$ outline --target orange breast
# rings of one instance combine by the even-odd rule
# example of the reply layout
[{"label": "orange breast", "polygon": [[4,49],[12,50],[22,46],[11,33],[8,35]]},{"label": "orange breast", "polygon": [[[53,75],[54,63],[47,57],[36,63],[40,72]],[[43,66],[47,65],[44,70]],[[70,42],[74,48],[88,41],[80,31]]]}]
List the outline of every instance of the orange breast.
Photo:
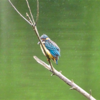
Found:
[{"label": "orange breast", "polygon": [[[55,63],[56,61],[55,57],[53,57],[48,49],[43,45],[45,50],[45,51],[44,53],[44,51],[41,45],[40,46],[40,47],[44,55],[46,56],[46,55],[47,54],[51,60],[52,58]],[[45,55],[45,52],[47,53]]]}]

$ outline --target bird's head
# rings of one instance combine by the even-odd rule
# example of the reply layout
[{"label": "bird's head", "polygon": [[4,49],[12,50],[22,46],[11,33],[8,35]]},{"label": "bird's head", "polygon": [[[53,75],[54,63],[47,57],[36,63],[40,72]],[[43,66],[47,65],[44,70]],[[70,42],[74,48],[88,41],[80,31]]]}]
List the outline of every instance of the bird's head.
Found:
[{"label": "bird's head", "polygon": [[[45,41],[50,39],[47,35],[43,34],[40,38],[42,41],[42,43],[45,43]],[[40,42],[37,43],[40,44]]]}]

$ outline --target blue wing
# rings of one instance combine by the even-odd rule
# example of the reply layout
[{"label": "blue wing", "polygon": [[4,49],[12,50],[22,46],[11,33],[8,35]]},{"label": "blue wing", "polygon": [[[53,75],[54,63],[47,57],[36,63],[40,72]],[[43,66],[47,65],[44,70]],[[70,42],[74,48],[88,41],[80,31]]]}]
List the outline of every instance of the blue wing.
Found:
[{"label": "blue wing", "polygon": [[45,43],[46,48],[47,48],[54,57],[59,57],[60,55],[60,49],[57,45],[56,43],[51,40],[46,40]]}]

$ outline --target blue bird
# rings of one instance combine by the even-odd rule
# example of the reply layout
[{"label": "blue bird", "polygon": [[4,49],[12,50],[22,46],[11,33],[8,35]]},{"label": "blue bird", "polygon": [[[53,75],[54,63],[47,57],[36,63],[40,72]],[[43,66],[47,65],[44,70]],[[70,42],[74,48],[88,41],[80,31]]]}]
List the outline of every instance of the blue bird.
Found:
[{"label": "blue bird", "polygon": [[[49,58],[50,59],[51,59],[57,64],[58,64],[58,60],[60,55],[60,49],[56,43],[50,39],[47,35],[44,34],[40,37],[43,44],[45,50],[45,52],[44,51],[42,46],[41,45],[39,41],[38,44],[40,44],[41,49],[44,55],[46,56],[47,55]],[[46,53],[45,55],[45,53],[46,52]]]}]

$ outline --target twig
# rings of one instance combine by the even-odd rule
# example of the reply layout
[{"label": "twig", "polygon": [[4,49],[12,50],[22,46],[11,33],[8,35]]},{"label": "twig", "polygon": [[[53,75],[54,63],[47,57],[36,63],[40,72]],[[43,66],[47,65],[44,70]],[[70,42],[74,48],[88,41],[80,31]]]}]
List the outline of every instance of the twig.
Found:
[{"label": "twig", "polygon": [[72,87],[70,89],[74,90],[73,89],[77,91],[86,97],[87,99],[92,100],[97,100],[95,98],[84,90],[72,81],[70,80],[66,77],[60,72],[58,72],[55,68],[53,73],[52,70],[51,71],[50,66],[38,58],[39,57],[34,56],[34,58],[37,62],[50,71],[55,75],[57,76],[67,84]]},{"label": "twig", "polygon": [[33,23],[28,13],[26,13],[26,15],[30,23],[33,25]]},{"label": "twig", "polygon": [[20,13],[12,3],[10,0],[8,0],[11,5],[18,14],[29,24],[32,25],[24,16]]},{"label": "twig", "polygon": [[26,0],[27,5],[31,16],[33,24],[35,25],[35,23],[31,10],[30,6],[28,2],[28,0]]},{"label": "twig", "polygon": [[[45,53],[47,58],[49,59],[48,55],[46,53],[45,49],[44,49],[44,47],[39,35],[39,33],[38,31],[32,13],[31,13],[31,10],[29,6],[29,3],[27,3],[27,6],[28,6],[31,15],[31,14],[32,20],[31,19],[28,14],[26,14],[28,18],[29,17],[28,19],[29,19],[29,21],[17,9],[12,3],[10,0],[8,0],[11,5],[14,9],[27,23],[29,23],[32,27],[35,32]],[[37,16],[37,20],[38,20],[38,16]],[[51,65],[51,62],[49,64]],[[51,67],[53,69],[52,66]],[[39,7],[39,6],[36,6]],[[39,9],[39,8],[36,8]],[[39,13],[39,12],[36,12]],[[36,14],[39,15],[39,14]],[[34,22],[32,23],[32,22]],[[28,1],[27,1],[28,2]],[[38,2],[38,1],[37,1]],[[38,3],[39,4],[39,3]],[[37,10],[38,11],[38,10]],[[33,20],[33,21],[32,20]]]},{"label": "twig", "polygon": [[43,66],[50,71],[51,71],[51,68],[49,64],[48,66],[45,62],[41,61],[40,60],[40,59],[35,56],[34,55],[34,59]]},{"label": "twig", "polygon": [[39,17],[39,1],[37,0],[37,12],[36,23],[37,24]]},{"label": "twig", "polygon": [[[32,26],[40,42],[40,44],[42,47],[45,53],[47,58],[48,58],[48,61],[51,67],[52,71],[54,71],[53,68],[52,64],[49,57],[46,52],[44,48],[44,46],[41,40],[37,29],[36,24],[34,20],[34,18],[32,14],[31,9],[29,5],[28,0],[26,0],[28,8],[29,8],[29,13],[30,11],[31,18],[30,18],[28,14],[27,15],[28,18],[31,23],[33,22]],[[38,22],[39,13],[38,15],[39,11],[39,1],[37,0],[37,18],[36,18]],[[32,18],[32,21],[31,19]]]}]

